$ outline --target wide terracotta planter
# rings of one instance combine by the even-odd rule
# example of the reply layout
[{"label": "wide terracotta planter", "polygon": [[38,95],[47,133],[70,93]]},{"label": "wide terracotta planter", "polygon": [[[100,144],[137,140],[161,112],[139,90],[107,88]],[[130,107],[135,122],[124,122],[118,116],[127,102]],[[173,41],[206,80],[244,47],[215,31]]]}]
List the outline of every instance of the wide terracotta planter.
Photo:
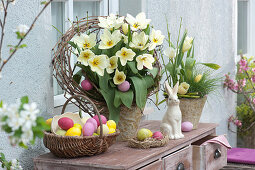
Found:
[{"label": "wide terracotta planter", "polygon": [[[139,106],[133,105],[132,104],[131,108],[128,108],[124,106],[121,106],[120,111],[120,118],[117,127],[120,131],[120,135],[117,137],[117,141],[127,141],[132,138],[135,137],[138,129],[139,124],[143,114],[143,110],[138,107]],[[100,113],[107,117],[108,120],[109,116],[109,112],[107,107],[98,106],[98,109],[101,110]]]},{"label": "wide terracotta planter", "polygon": [[200,119],[202,112],[207,98],[205,95],[205,97],[197,99],[183,98],[180,99],[180,107],[182,114],[182,122],[186,122],[187,121],[192,123],[193,125],[193,129],[197,129]]}]

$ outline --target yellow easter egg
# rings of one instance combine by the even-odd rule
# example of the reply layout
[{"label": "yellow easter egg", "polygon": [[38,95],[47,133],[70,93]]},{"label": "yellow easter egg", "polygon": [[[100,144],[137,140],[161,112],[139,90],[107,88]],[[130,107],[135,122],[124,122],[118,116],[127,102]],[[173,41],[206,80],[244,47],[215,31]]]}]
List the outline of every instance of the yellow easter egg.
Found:
[{"label": "yellow easter egg", "polygon": [[109,134],[115,133],[117,131],[113,128],[109,128]]},{"label": "yellow easter egg", "polygon": [[65,135],[66,136],[80,136],[81,135],[81,131],[80,128],[76,127],[71,127],[73,128],[68,129]]},{"label": "yellow easter egg", "polygon": [[82,126],[78,123],[75,123],[73,127],[76,127],[80,129],[81,130],[82,130]]},{"label": "yellow easter egg", "polygon": [[51,126],[51,125],[53,118],[50,118],[46,120],[46,124],[50,126]]},{"label": "yellow easter egg", "polygon": [[108,128],[111,128],[116,129],[116,124],[114,120],[108,120],[107,123]]}]

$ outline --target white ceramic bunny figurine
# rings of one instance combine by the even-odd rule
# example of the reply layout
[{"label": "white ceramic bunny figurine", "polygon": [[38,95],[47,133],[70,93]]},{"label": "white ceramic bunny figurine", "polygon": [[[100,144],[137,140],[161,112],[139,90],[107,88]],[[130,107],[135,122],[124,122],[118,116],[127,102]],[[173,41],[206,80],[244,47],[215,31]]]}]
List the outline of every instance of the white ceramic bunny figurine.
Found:
[{"label": "white ceramic bunny figurine", "polygon": [[160,128],[161,132],[165,135],[169,136],[170,139],[179,139],[184,137],[181,130],[182,114],[179,105],[180,102],[177,96],[179,82],[175,85],[173,89],[169,86],[168,82],[165,82],[165,87],[166,91],[168,94],[167,104],[168,106],[167,110],[162,120],[162,122]]}]

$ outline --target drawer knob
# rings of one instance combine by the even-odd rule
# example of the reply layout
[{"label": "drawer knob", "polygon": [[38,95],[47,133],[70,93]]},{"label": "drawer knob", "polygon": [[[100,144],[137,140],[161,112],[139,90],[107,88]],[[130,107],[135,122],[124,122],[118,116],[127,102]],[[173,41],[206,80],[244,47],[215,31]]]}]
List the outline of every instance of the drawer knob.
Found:
[{"label": "drawer knob", "polygon": [[221,157],[221,153],[220,149],[216,149],[214,153],[214,159],[216,159]]},{"label": "drawer knob", "polygon": [[183,163],[179,163],[176,170],[185,170],[184,164]]}]

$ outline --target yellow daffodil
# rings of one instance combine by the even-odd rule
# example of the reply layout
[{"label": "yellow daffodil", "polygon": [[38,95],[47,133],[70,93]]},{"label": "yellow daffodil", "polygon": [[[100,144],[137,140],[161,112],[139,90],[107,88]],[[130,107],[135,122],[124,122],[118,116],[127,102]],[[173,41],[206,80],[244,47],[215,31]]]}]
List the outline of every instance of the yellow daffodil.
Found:
[{"label": "yellow daffodil", "polygon": [[189,50],[192,46],[193,39],[194,38],[190,37],[187,36],[184,41],[183,48],[182,47],[182,52],[185,52]]},{"label": "yellow daffodil", "polygon": [[178,94],[182,94],[183,95],[187,93],[190,86],[188,83],[184,82],[180,84],[178,88]]},{"label": "yellow daffodil", "polygon": [[124,66],[126,65],[127,61],[132,61],[134,57],[134,56],[137,54],[130,49],[125,48],[127,47],[122,47],[121,50],[120,50],[116,52],[116,56],[120,58],[121,65]]},{"label": "yellow daffodil", "polygon": [[81,51],[80,55],[77,59],[77,61],[81,62],[83,65],[88,66],[88,60],[94,57],[95,55],[91,50],[85,49],[87,50]]},{"label": "yellow daffodil", "polygon": [[104,32],[101,36],[100,35],[101,41],[99,45],[99,49],[109,49],[116,45],[121,39],[122,36],[119,30],[116,30],[111,34],[109,30],[105,29],[104,28]]},{"label": "yellow daffodil", "polygon": [[146,19],[146,16],[144,12],[139,13],[136,17],[137,18],[135,18],[129,14],[127,14],[126,20],[131,26],[131,30],[136,31],[139,29],[145,29],[147,26],[151,21],[150,19]]},{"label": "yellow daffodil", "polygon": [[126,23],[122,24],[122,30],[125,35],[127,35],[128,31],[128,25],[129,24]]},{"label": "yellow daffodil", "polygon": [[104,74],[104,69],[108,67],[109,65],[108,57],[105,55],[99,55],[97,56],[96,56],[88,60],[88,62],[90,66],[92,71],[97,73],[98,75],[103,76]]},{"label": "yellow daffodil", "polygon": [[152,29],[152,31],[150,35],[150,40],[151,42],[149,47],[149,51],[153,50],[156,46],[163,44],[163,39],[164,41],[165,36],[161,34],[161,31],[159,30]]},{"label": "yellow daffodil", "polygon": [[122,70],[120,73],[118,69],[116,69],[115,74],[113,78],[114,84],[117,85],[118,85],[124,82],[126,78],[126,76]]},{"label": "yellow daffodil", "polygon": [[200,74],[198,75],[194,78],[194,80],[197,84],[202,78],[202,75]]},{"label": "yellow daffodil", "polygon": [[147,43],[148,39],[148,35],[147,35],[143,32],[137,33],[136,31],[134,34],[133,32],[132,41],[130,43],[130,47],[132,48],[141,49],[139,50],[144,50],[150,45]]},{"label": "yellow daffodil", "polygon": [[94,33],[90,33],[92,34],[88,35],[84,33],[79,36],[78,35],[73,38],[72,41],[81,49],[90,49],[96,45],[96,34]]},{"label": "yellow daffodil", "polygon": [[164,52],[165,55],[171,59],[173,59],[176,55],[177,50],[172,47],[170,47],[166,48],[166,50]]},{"label": "yellow daffodil", "polygon": [[118,58],[119,57],[113,56],[109,59],[109,65],[106,69],[107,73],[111,74],[112,73],[114,72],[114,69],[116,69],[118,65],[117,66]]},{"label": "yellow daffodil", "polygon": [[117,29],[123,24],[124,17],[119,17],[114,14],[110,14],[109,16],[105,18],[106,17],[98,17],[99,21],[99,24],[98,25],[103,28],[111,30],[114,28]]},{"label": "yellow daffodil", "polygon": [[152,66],[152,64],[155,60],[151,54],[142,54],[144,55],[140,55],[136,58],[137,64],[137,68],[138,70],[142,70],[144,66],[149,69],[150,69],[154,68]]}]

